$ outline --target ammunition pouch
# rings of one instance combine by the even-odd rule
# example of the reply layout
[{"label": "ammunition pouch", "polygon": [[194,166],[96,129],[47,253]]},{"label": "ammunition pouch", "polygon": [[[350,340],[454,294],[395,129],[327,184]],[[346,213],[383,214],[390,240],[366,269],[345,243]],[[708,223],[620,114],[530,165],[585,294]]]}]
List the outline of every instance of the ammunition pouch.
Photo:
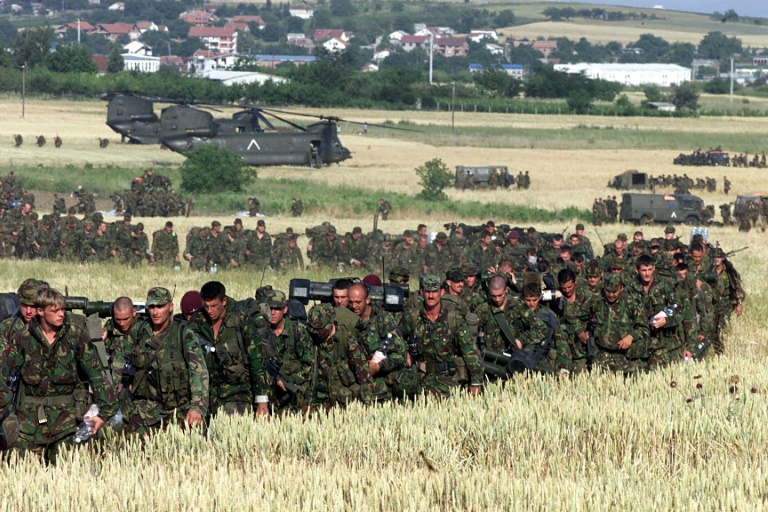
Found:
[{"label": "ammunition pouch", "polygon": [[400,398],[413,398],[418,395],[423,391],[422,383],[418,371],[416,371],[415,368],[404,368],[399,371],[392,386],[394,396]]},{"label": "ammunition pouch", "polygon": [[173,360],[162,363],[160,371],[162,377],[157,380],[157,388],[160,394],[159,401],[162,405],[163,409],[167,410],[180,409],[188,404],[189,400],[189,385],[187,375],[187,369],[184,361],[176,361]]},{"label": "ammunition pouch", "polygon": [[429,374],[435,373],[449,375],[454,377],[457,373],[456,363],[452,361],[448,362],[441,362],[428,361],[426,364],[426,372]]},{"label": "ammunition pouch", "polygon": [[360,398],[360,386],[357,384],[349,386],[341,386],[333,390],[331,396],[332,403],[338,403],[346,405]]}]

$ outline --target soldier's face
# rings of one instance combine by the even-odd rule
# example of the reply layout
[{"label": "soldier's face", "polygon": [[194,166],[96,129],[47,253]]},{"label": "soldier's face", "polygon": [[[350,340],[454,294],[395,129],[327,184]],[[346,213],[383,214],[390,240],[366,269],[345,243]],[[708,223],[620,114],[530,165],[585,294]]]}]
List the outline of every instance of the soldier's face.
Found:
[{"label": "soldier's face", "polygon": [[540,294],[533,296],[524,296],[523,300],[524,300],[525,304],[533,311],[537,311],[541,298]]},{"label": "soldier's face", "polygon": [[164,305],[153,305],[147,306],[151,322],[155,328],[161,327],[168,323],[169,323],[173,307],[173,303],[168,303]]},{"label": "soldier's face", "polygon": [[445,282],[448,286],[449,290],[452,295],[459,295],[462,293],[464,286],[464,281],[458,281],[456,282],[448,280]]},{"label": "soldier's face", "polygon": [[560,284],[560,290],[563,295],[567,298],[569,298],[573,296],[575,292],[576,287],[576,283],[572,280]]},{"label": "soldier's face", "polygon": [[348,306],[349,301],[348,296],[348,290],[336,290],[335,288],[332,292],[332,297],[335,307],[343,308]]},{"label": "soldier's face", "polygon": [[477,280],[477,276],[475,275],[468,275],[466,276],[465,277],[465,282],[467,287],[473,288],[476,284]]},{"label": "soldier's face", "polygon": [[433,308],[440,304],[440,300],[443,294],[443,288],[435,291],[430,291],[422,289],[420,292],[423,298],[424,303],[426,308]]},{"label": "soldier's face", "polygon": [[223,315],[226,310],[227,299],[225,298],[223,299],[215,298],[210,300],[204,300],[204,306],[205,312],[207,316],[211,322],[216,322],[221,319]]},{"label": "soldier's face", "polygon": [[618,299],[620,295],[623,290],[623,286],[621,286],[614,291],[603,290],[607,301],[612,304],[616,302]]},{"label": "soldier's face", "polygon": [[655,268],[653,265],[641,265],[637,270],[640,280],[644,284],[648,284],[652,282]]},{"label": "soldier's face", "polygon": [[703,251],[699,251],[695,250],[690,252],[691,259],[698,265],[701,264],[703,257]]},{"label": "soldier's face", "polygon": [[352,289],[348,295],[348,308],[357,315],[362,317],[370,301],[363,291],[356,289]]},{"label": "soldier's face", "polygon": [[136,315],[136,312],[134,308],[130,308],[124,311],[115,310],[113,313],[113,320],[119,331],[124,334],[128,332],[133,321]]},{"label": "soldier's face", "polygon": [[488,288],[488,295],[491,301],[496,307],[503,308],[506,303],[508,289],[509,288],[505,287],[497,290]]},{"label": "soldier's face", "polygon": [[274,327],[278,326],[283,320],[284,317],[287,312],[287,306],[281,308],[270,308],[270,326]]},{"label": "soldier's face", "polygon": [[20,304],[20,312],[24,323],[28,323],[37,313],[37,309],[34,305],[30,305]]},{"label": "soldier's face", "polygon": [[589,285],[593,287],[597,285],[600,281],[601,280],[601,276],[587,276],[587,281]]},{"label": "soldier's face", "polygon": [[37,308],[37,314],[39,315],[41,324],[56,328],[60,327],[64,324],[65,312],[63,305],[51,305],[44,308]]}]

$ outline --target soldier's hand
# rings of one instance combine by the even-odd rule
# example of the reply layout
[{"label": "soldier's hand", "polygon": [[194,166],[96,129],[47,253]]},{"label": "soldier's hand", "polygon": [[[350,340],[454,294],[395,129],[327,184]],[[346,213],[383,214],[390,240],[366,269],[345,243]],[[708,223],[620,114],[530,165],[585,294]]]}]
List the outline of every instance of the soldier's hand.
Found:
[{"label": "soldier's hand", "polygon": [[284,392],[287,392],[287,389],[282,380],[278,380],[276,383],[276,386]]},{"label": "soldier's hand", "polygon": [[476,396],[477,396],[482,393],[482,386],[471,386],[473,385],[469,386],[469,391],[471,395]]},{"label": "soldier's hand", "polygon": [[627,335],[619,341],[618,345],[620,349],[625,350],[629,348],[631,346],[633,339],[631,335]]},{"label": "soldier's hand", "polygon": [[256,412],[255,413],[257,417],[268,417],[269,415],[269,404],[266,402],[261,402],[257,404]]},{"label": "soldier's hand", "polygon": [[93,422],[92,430],[93,434],[94,434],[100,430],[106,423],[102,418],[97,415],[92,417],[87,421]]},{"label": "soldier's hand", "polygon": [[410,353],[408,354],[406,354],[405,365],[406,367],[410,368],[412,364],[411,357]]},{"label": "soldier's hand", "polygon": [[521,341],[519,339],[515,339],[515,344],[517,348],[518,349],[523,349]]},{"label": "soldier's hand", "polygon": [[654,329],[660,329],[666,326],[668,320],[664,317],[655,317],[654,320],[651,325]]},{"label": "soldier's hand", "polygon": [[189,410],[186,415],[186,419],[187,423],[191,426],[197,426],[201,424],[203,420],[201,413],[195,410]]},{"label": "soldier's hand", "polygon": [[369,362],[368,360],[368,365],[371,375],[372,376],[377,374],[380,370],[380,364],[370,360]]},{"label": "soldier's hand", "polygon": [[579,339],[584,343],[586,344],[588,342],[589,338],[589,333],[586,331],[583,332],[578,334]]},{"label": "soldier's hand", "polygon": [[734,310],[737,316],[740,317],[743,313],[743,305],[741,304],[737,304]]}]

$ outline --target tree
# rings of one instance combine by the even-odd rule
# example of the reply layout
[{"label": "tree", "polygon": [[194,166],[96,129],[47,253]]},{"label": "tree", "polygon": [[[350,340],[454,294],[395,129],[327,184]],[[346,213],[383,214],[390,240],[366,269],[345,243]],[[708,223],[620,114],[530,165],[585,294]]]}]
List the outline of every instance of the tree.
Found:
[{"label": "tree", "polygon": [[675,105],[678,110],[681,109],[697,110],[699,106],[698,102],[700,94],[697,85],[693,82],[683,82],[680,85],[673,87],[670,97],[670,101]]},{"label": "tree", "polygon": [[589,93],[584,90],[575,90],[568,95],[566,99],[567,104],[570,110],[576,114],[587,114],[592,104],[592,99]]},{"label": "tree", "polygon": [[243,187],[251,178],[251,174],[247,172],[240,155],[232,151],[213,144],[205,144],[190,151],[180,169],[182,181],[181,188],[187,192],[200,193],[235,192],[241,192]]},{"label": "tree", "polygon": [[506,9],[499,12],[495,17],[493,21],[493,27],[498,28],[514,25],[515,21],[515,16],[514,12],[508,9]]},{"label": "tree", "polygon": [[123,71],[125,64],[119,47],[114,47],[110,52],[108,56],[107,67],[107,73],[117,73]]},{"label": "tree", "polygon": [[649,85],[643,88],[643,90],[646,98],[646,102],[660,102],[664,101],[664,97],[662,93],[660,88],[656,85]]},{"label": "tree", "polygon": [[699,58],[723,60],[728,59],[734,54],[742,52],[742,44],[740,39],[734,37],[730,39],[720,31],[711,32],[704,36],[700,42],[698,50]]},{"label": "tree", "polygon": [[45,63],[47,67],[52,71],[60,73],[78,73],[82,72],[95,73],[97,70],[95,63],[91,60],[90,55],[87,49],[83,47],[59,44],[54,52],[47,55]]},{"label": "tree", "polygon": [[50,50],[54,30],[49,26],[28,29],[21,32],[14,43],[13,48],[14,59],[16,66],[26,65],[32,67],[43,63]]},{"label": "tree", "polygon": [[416,173],[419,177],[422,190],[417,196],[428,201],[440,201],[447,200],[447,196],[443,190],[454,181],[454,177],[444,162],[439,157],[424,163],[422,166],[415,168]]},{"label": "tree", "polygon": [[18,36],[18,32],[15,26],[8,20],[3,18],[4,19],[0,19],[0,47],[3,48],[9,47]]},{"label": "tree", "polygon": [[508,75],[503,69],[495,68],[485,68],[482,72],[473,74],[473,81],[481,88],[496,96],[507,98],[512,98],[517,97],[522,90],[522,83],[518,80]]},{"label": "tree", "polygon": [[728,94],[730,91],[730,83],[728,80],[724,80],[718,77],[708,82],[704,85],[704,92],[711,94]]}]

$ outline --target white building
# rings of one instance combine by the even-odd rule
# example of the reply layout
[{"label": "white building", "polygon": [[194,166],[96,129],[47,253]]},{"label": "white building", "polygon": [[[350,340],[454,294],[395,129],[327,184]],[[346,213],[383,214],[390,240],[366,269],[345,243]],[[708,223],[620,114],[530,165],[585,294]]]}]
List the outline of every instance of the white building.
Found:
[{"label": "white building", "polygon": [[153,56],[153,51],[151,47],[139,41],[133,41],[123,46],[123,50],[128,54],[135,55]]},{"label": "white building", "polygon": [[126,53],[121,55],[124,62],[124,71],[130,71],[135,70],[140,72],[151,73],[158,71],[160,64],[160,58],[156,57]]},{"label": "white building", "polygon": [[569,73],[583,73],[588,79],[602,79],[608,81],[621,83],[626,86],[656,85],[662,87],[668,87],[692,80],[692,69],[673,64],[610,64],[578,63],[576,64],[555,64],[554,70]]},{"label": "white building", "polygon": [[291,5],[289,8],[289,12],[290,16],[299,18],[307,20],[312,18],[314,13],[314,9],[309,6],[305,5]]},{"label": "white building", "polygon": [[244,72],[232,71],[217,69],[219,70],[209,70],[200,75],[211,80],[222,82],[225,85],[258,83],[263,84],[270,80],[276,83],[286,83],[290,81],[289,79],[282,77],[259,72]]}]

